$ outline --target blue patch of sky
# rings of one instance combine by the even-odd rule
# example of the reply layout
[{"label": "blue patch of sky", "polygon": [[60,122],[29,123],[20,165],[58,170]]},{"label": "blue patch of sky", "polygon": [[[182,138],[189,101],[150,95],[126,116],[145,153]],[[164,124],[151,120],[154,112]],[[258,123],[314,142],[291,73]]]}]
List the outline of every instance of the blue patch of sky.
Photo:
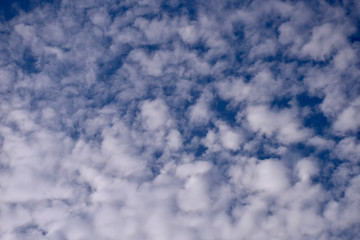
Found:
[{"label": "blue patch of sky", "polygon": [[153,153],[153,157],[156,159],[158,159],[163,155],[163,151],[159,150],[155,150]]},{"label": "blue patch of sky", "polygon": [[150,177],[151,181],[153,179],[161,173],[161,169],[162,169],[164,165],[164,161],[161,158],[161,157],[163,154],[163,152],[157,150],[152,154],[155,159],[149,162],[147,162],[147,164],[150,170],[152,175]]},{"label": "blue patch of sky", "polygon": [[242,8],[248,7],[252,2],[252,0],[244,0],[240,1],[236,0],[229,0],[231,1],[226,1],[224,5],[224,9],[231,10]]},{"label": "blue patch of sky", "polygon": [[157,99],[163,92],[163,88],[161,85],[161,83],[158,78],[152,77],[148,77],[150,78],[145,80],[147,80],[147,86],[146,91],[144,97],[145,99],[152,100],[152,101]]},{"label": "blue patch of sky", "polygon": [[316,96],[310,96],[309,94],[305,93],[301,93],[296,96],[297,102],[299,103],[300,107],[303,107],[308,106],[313,107],[321,103],[323,99]]},{"label": "blue patch of sky", "polygon": [[121,4],[126,2],[121,1],[116,1],[118,2],[117,4],[119,5],[114,5],[117,3],[112,3],[114,4],[110,9],[109,7],[108,12],[112,20],[118,16],[124,14],[133,7],[133,4],[137,4],[135,2],[131,3],[129,2],[130,5],[125,5]]},{"label": "blue patch of sky", "polygon": [[325,2],[326,2],[330,5],[334,7],[341,6],[343,6],[343,1],[341,0],[325,0]]},{"label": "blue patch of sky", "polygon": [[316,176],[313,180],[314,183],[321,183],[323,187],[327,190],[331,190],[335,187],[334,182],[331,181],[333,174],[336,170],[344,161],[338,159],[333,157],[331,152],[327,150],[325,150],[315,155],[319,161],[318,161],[320,172],[320,174]]},{"label": "blue patch of sky", "polygon": [[19,15],[22,12],[29,12],[33,10],[35,8],[39,6],[43,6],[45,4],[51,3],[53,6],[58,7],[61,2],[61,0],[3,0],[1,1],[0,2],[0,21],[8,21]]},{"label": "blue patch of sky", "polygon": [[196,126],[190,129],[184,129],[185,131],[183,132],[187,135],[185,135],[185,139],[184,143],[186,144],[190,143],[193,137],[205,137],[209,129],[213,128],[214,127],[213,123],[209,123],[208,126],[204,125],[205,124],[200,125],[196,125]]},{"label": "blue patch of sky", "polygon": [[162,1],[160,8],[162,13],[163,11],[167,15],[171,17],[182,16],[186,16],[191,20],[196,20],[197,18],[197,1],[195,0],[180,0],[176,2],[170,1]]},{"label": "blue patch of sky", "polygon": [[[264,160],[274,158],[278,158],[281,156],[275,153],[267,151],[268,144],[264,143],[261,143],[258,147],[256,153],[256,157],[261,160]],[[252,154],[251,155],[252,157]]]},{"label": "blue patch of sky", "polygon": [[326,133],[330,126],[330,123],[325,115],[321,112],[315,112],[317,113],[312,112],[307,116],[305,117],[304,122],[304,126],[306,127],[313,128],[311,129],[315,130],[316,134],[322,135]]},{"label": "blue patch of sky", "polygon": [[245,57],[245,52],[237,49],[234,52],[234,60],[237,64],[241,64],[244,61]]},{"label": "blue patch of sky", "polygon": [[331,237],[335,236],[338,238],[336,239],[350,240],[357,239],[359,236],[360,228],[360,224],[353,224],[349,226],[349,227],[344,230],[340,232],[336,232],[336,230],[334,230],[335,232],[335,234],[330,234]]},{"label": "blue patch of sky", "polygon": [[205,86],[210,83],[216,81],[216,78],[214,76],[208,75],[204,75],[197,77],[196,82],[197,80],[197,83],[203,86]]},{"label": "blue patch of sky", "polygon": [[176,90],[176,86],[175,86],[171,84],[163,86],[163,92],[165,96],[171,96],[175,94]]},{"label": "blue patch of sky", "polygon": [[201,144],[197,147],[197,148],[195,152],[195,157],[198,157],[204,154],[208,148],[205,146]]},{"label": "blue patch of sky", "polygon": [[124,45],[122,48],[122,53],[114,58],[107,61],[102,62],[98,62],[99,72],[97,76],[97,79],[101,81],[106,82],[111,79],[112,75],[114,75],[118,69],[122,67],[124,61],[133,48],[132,47],[128,45]]},{"label": "blue patch of sky", "polygon": [[241,23],[238,23],[234,22],[233,24],[232,22],[232,26],[233,32],[232,30],[233,35],[239,43],[243,40],[244,40],[245,34],[245,29],[244,24],[240,22]]},{"label": "blue patch of sky", "polygon": [[291,107],[290,102],[293,99],[290,97],[286,96],[284,97],[275,97],[271,103],[271,108],[278,108],[280,109],[289,108]]},{"label": "blue patch of sky", "polygon": [[[312,146],[307,145],[303,143],[296,143],[295,145],[294,143],[292,147],[291,145],[290,151],[296,152],[301,154],[302,156],[307,157],[312,155],[316,153],[316,148]],[[319,154],[321,154],[320,152]]]},{"label": "blue patch of sky", "polygon": [[[194,103],[201,95],[203,91],[203,88],[200,88],[197,86],[193,88],[191,88],[189,93],[191,97],[192,103]],[[190,79],[193,80],[197,80],[195,79]]]},{"label": "blue patch of sky", "polygon": [[195,50],[197,54],[197,55],[199,58],[203,57],[210,48],[211,47],[206,46],[205,42],[202,40],[200,40],[192,44],[190,44],[188,45],[191,50]]},{"label": "blue patch of sky", "polygon": [[38,67],[37,66],[37,61],[38,61],[37,57],[33,54],[31,50],[27,48],[27,49],[24,50],[22,59],[19,63],[20,68],[25,72],[29,74],[34,73],[38,73],[39,71]]},{"label": "blue patch of sky", "polygon": [[[222,70],[221,74],[225,77],[230,77],[239,78],[243,77],[244,79],[242,80],[247,81],[245,78],[246,73],[242,72],[239,71],[238,67],[239,67],[241,62],[238,62],[238,60],[236,60],[228,64],[224,70]],[[236,56],[235,57],[236,59]]]},{"label": "blue patch of sky", "polygon": [[358,18],[354,19],[353,18],[353,23],[356,29],[353,34],[351,34],[348,38],[349,41],[354,44],[355,43],[360,41],[360,19]]},{"label": "blue patch of sky", "polygon": [[159,50],[161,46],[158,44],[147,44],[145,45],[140,45],[139,48],[143,50],[144,50],[144,51],[147,55],[151,55]]},{"label": "blue patch of sky", "polygon": [[223,54],[225,55],[221,55],[214,57],[207,62],[211,65],[214,65],[219,62],[221,61],[232,62],[230,61],[232,58],[232,56],[227,55]]},{"label": "blue patch of sky", "polygon": [[255,140],[256,144],[253,150],[248,151],[244,151],[243,154],[247,154],[249,157],[253,157],[255,155],[258,159],[263,160],[273,158],[278,158],[281,156],[271,151],[270,151],[269,147],[274,148],[276,148],[280,146],[274,139],[270,138],[269,138],[264,134],[260,136],[256,136],[259,138],[257,139],[254,138],[257,137],[253,135],[248,137],[248,142]]},{"label": "blue patch of sky", "polygon": [[71,138],[75,141],[76,141],[80,138],[81,134],[79,127],[79,125],[75,123],[73,127],[71,128],[70,129],[70,134],[69,134]]},{"label": "blue patch of sky", "polygon": [[306,93],[303,93],[296,96],[297,101],[300,107],[310,107],[312,111],[304,118],[304,126],[312,129],[315,130],[316,134],[323,135],[328,128],[329,130],[330,124],[330,123],[326,116],[318,109],[317,110],[317,106],[321,103],[323,99],[315,96],[311,96]]},{"label": "blue patch of sky", "polygon": [[226,121],[230,126],[234,126],[236,123],[236,116],[239,110],[237,107],[233,106],[231,106],[230,101],[225,100],[221,98],[218,96],[216,96],[213,101],[210,105],[211,106],[211,110],[215,111],[217,116],[217,119],[220,119]]}]

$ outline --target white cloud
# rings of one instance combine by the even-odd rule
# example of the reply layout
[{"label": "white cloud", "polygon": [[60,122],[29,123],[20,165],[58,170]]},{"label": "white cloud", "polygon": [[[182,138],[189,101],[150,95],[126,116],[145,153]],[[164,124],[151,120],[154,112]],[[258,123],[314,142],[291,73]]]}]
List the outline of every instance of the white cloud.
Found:
[{"label": "white cloud", "polygon": [[296,121],[294,116],[292,115],[293,113],[287,110],[283,110],[279,112],[275,112],[268,109],[264,106],[252,106],[248,108],[247,118],[251,127],[255,131],[259,131],[269,137],[272,137],[275,133],[278,139],[278,140],[284,143],[292,143],[301,141],[310,135],[309,130],[305,128],[301,128],[298,122]]},{"label": "white cloud", "polygon": [[330,56],[334,50],[338,49],[347,43],[342,32],[338,30],[339,28],[329,23],[324,24],[313,28],[312,33],[311,40],[303,46],[302,51],[304,54],[309,55],[313,58],[317,60],[324,60]]},{"label": "white cloud", "polygon": [[293,28],[289,22],[287,22],[280,25],[279,30],[280,33],[279,38],[279,42],[283,44],[287,44],[290,43],[296,39],[296,32],[294,28]]},{"label": "white cloud", "polygon": [[14,73],[13,75],[12,71],[9,71],[10,69],[3,68],[5,69],[0,69],[0,91],[3,92],[9,90],[11,86],[14,79]]},{"label": "white cloud", "polygon": [[163,65],[169,60],[168,57],[169,57],[166,53],[162,52],[158,52],[154,55],[150,57],[147,56],[143,51],[135,50],[130,54],[130,58],[135,60],[136,61],[140,62],[141,65],[145,72],[153,76],[161,76],[163,71]]},{"label": "white cloud", "polygon": [[359,154],[360,152],[360,145],[357,140],[353,137],[347,137],[343,139],[337,144],[337,145],[335,149],[335,153],[340,159],[354,161],[356,162],[360,160]]},{"label": "white cloud", "polygon": [[188,25],[184,26],[179,29],[179,33],[181,37],[183,40],[184,41],[191,44],[195,43],[198,39],[198,34],[197,36],[196,28],[192,25]]},{"label": "white cloud", "polygon": [[180,190],[178,194],[178,198],[177,198],[180,209],[187,212],[198,211],[205,211],[208,209],[210,201],[207,194],[207,188],[206,183],[202,178],[198,177],[189,177],[191,178],[187,179],[185,184],[184,189]]},{"label": "white cloud", "polygon": [[352,66],[356,61],[357,63],[357,58],[356,54],[354,50],[348,47],[339,51],[334,58],[334,63],[335,67],[339,70],[344,70],[350,66]]},{"label": "white cloud", "polygon": [[191,107],[190,114],[190,119],[192,122],[199,123],[207,123],[210,119],[210,112],[206,103],[204,102],[198,101],[196,104]]},{"label": "white cloud", "polygon": [[[359,87],[358,50],[353,23],[355,7],[345,1],[343,5],[311,2],[287,3],[275,0],[264,2],[255,0],[245,4],[232,2],[182,3],[174,1],[163,4],[152,1],[89,1],[44,3],[0,23],[0,235],[2,239],[167,239],[329,239],[356,238],[359,222],[359,184],[358,93]],[[325,115],[330,126],[315,122],[320,115]]]},{"label": "white cloud", "polygon": [[274,56],[276,53],[277,49],[276,42],[273,40],[268,39],[263,42],[258,44],[252,48],[249,54],[249,56],[250,58],[259,57]]},{"label": "white cloud", "polygon": [[150,21],[146,19],[142,18],[138,18],[137,20],[136,18],[134,25],[142,30],[146,37],[149,43],[160,43],[165,41],[173,34],[175,29],[172,22],[168,19],[165,18],[161,20],[154,19]]},{"label": "white cloud", "polygon": [[256,166],[253,181],[254,179],[254,185],[256,189],[265,191],[274,194],[278,193],[285,190],[289,185],[289,181],[286,175],[286,169],[280,162],[272,160],[265,160],[260,162]]},{"label": "white cloud", "polygon": [[236,132],[236,130],[232,129],[225,125],[220,123],[219,128],[219,133],[221,142],[223,146],[227,149],[235,151],[239,149],[242,141],[242,137],[240,133],[241,132]]},{"label": "white cloud", "polygon": [[357,120],[360,119],[360,99],[355,99],[351,104],[351,105],[342,111],[339,116],[334,123],[333,127],[335,131],[337,131],[341,133],[345,133],[347,131],[356,131],[360,126],[360,122]]},{"label": "white cloud", "polygon": [[168,145],[170,148],[171,149],[178,150],[182,145],[182,138],[180,132],[175,129],[172,129],[168,135]]},{"label": "white cloud", "polygon": [[221,144],[219,143],[217,134],[213,131],[211,130],[209,131],[208,131],[205,137],[202,141],[202,145],[203,143],[209,150],[210,151],[215,151],[213,152],[220,151],[222,149],[221,146]]},{"label": "white cloud", "polygon": [[130,133],[126,129],[126,125],[118,123],[111,128],[106,129],[105,128],[102,135],[103,139],[101,147],[101,150],[107,160],[106,167],[109,171],[113,171],[121,176],[133,176],[131,175],[140,176],[146,176],[145,162],[141,160],[138,156],[132,154],[132,150],[133,146],[130,144],[134,141],[129,141],[131,137]]},{"label": "white cloud", "polygon": [[304,159],[300,161],[296,164],[296,166],[297,174],[301,181],[308,181],[319,172],[319,170],[315,163],[312,161],[308,159]]},{"label": "white cloud", "polygon": [[107,9],[93,9],[96,11],[91,12],[89,15],[92,22],[96,25],[104,29],[110,24],[110,17],[106,10]]},{"label": "white cloud", "polygon": [[225,99],[233,99],[237,102],[240,102],[248,98],[251,88],[248,84],[246,84],[241,80],[243,79],[234,79],[232,80],[222,81],[218,83],[218,87],[220,95]]},{"label": "white cloud", "polygon": [[209,107],[209,102],[210,102],[212,98],[212,94],[209,92],[205,90],[204,92],[199,99],[197,99],[196,103],[189,108],[189,118],[190,122],[192,122],[196,124],[205,124],[209,122],[212,116],[212,115],[211,111]]},{"label": "white cloud", "polygon": [[141,108],[141,115],[143,122],[145,128],[151,130],[156,130],[161,128],[168,127],[171,125],[171,120],[168,114],[168,108],[164,101],[160,99],[155,99],[157,100],[147,100],[142,103]]}]

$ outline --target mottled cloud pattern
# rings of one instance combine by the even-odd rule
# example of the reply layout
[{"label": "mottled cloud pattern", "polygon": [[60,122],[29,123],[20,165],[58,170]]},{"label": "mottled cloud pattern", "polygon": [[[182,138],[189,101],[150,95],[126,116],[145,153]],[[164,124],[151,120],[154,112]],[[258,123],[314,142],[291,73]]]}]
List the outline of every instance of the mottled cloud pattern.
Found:
[{"label": "mottled cloud pattern", "polygon": [[111,1],[83,0],[23,1],[17,0],[10,4],[1,3],[0,21],[0,238],[6,240],[20,239],[83,240],[95,239],[114,240],[214,240],[313,239],[326,240],[357,239],[360,231],[360,34],[359,26],[360,6],[359,1],[181,1]]}]

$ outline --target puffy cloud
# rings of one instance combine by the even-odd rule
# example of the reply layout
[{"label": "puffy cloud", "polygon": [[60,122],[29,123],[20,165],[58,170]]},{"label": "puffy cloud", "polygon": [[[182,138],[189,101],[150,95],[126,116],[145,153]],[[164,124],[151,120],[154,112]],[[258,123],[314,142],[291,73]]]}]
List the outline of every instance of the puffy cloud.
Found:
[{"label": "puffy cloud", "polygon": [[199,177],[190,177],[186,182],[184,188],[185,189],[180,190],[178,196],[178,203],[180,208],[184,211],[206,211],[209,206],[209,199],[206,192],[207,186],[206,187],[206,182]]},{"label": "puffy cloud", "polygon": [[17,7],[5,5],[0,11],[0,203],[0,235],[2,239],[270,239],[356,239],[359,230],[359,116],[358,32],[356,22],[359,4],[346,1],[342,3],[312,2],[252,1],[245,3],[233,1],[172,1],[160,3],[155,1],[65,1],[34,2],[27,5],[18,0]]},{"label": "puffy cloud", "polygon": [[283,165],[279,162],[272,160],[265,160],[257,164],[254,174],[254,180],[253,178],[255,189],[262,190],[270,193],[275,194],[284,190],[288,187],[289,181],[286,175],[286,170]]},{"label": "puffy cloud", "polygon": [[182,145],[182,139],[181,135],[178,130],[174,129],[173,130],[172,129],[168,135],[168,145],[171,149],[178,150]]},{"label": "puffy cloud", "polygon": [[337,119],[334,123],[333,128],[334,126],[335,131],[340,131],[338,132],[343,133],[347,131],[355,131],[359,128],[360,124],[357,120],[360,116],[360,99],[355,99],[350,106],[342,111]]},{"label": "puffy cloud", "polygon": [[338,28],[328,23],[313,28],[311,37],[310,41],[303,46],[302,51],[305,54],[309,55],[313,58],[317,60],[323,60],[329,57],[332,51],[336,50],[346,44],[346,40],[341,32],[337,30]]},{"label": "puffy cloud", "polygon": [[296,165],[297,172],[299,177],[301,181],[308,181],[319,172],[319,170],[315,163],[312,161],[308,159],[302,159],[304,160],[300,160]]},{"label": "puffy cloud", "polygon": [[251,86],[250,86],[240,79],[235,79],[233,80],[223,81],[219,82],[218,87],[220,95],[225,99],[232,99],[236,101],[236,102],[240,102],[248,98],[250,94]]},{"label": "puffy cloud", "polygon": [[192,122],[196,124],[205,124],[209,122],[212,116],[209,106],[210,100],[211,102],[212,95],[209,91],[205,91],[204,92],[194,105],[192,105],[189,109],[189,115],[190,122]]},{"label": "puffy cloud", "polygon": [[198,35],[194,26],[192,25],[185,25],[179,29],[179,33],[181,37],[183,40],[184,41],[190,44],[194,44],[198,39]]},{"label": "puffy cloud", "polygon": [[144,101],[142,105],[141,106],[141,115],[145,128],[149,129],[150,130],[154,130],[165,127],[169,126],[170,123],[171,125],[171,121],[168,115],[168,110],[166,105],[162,100],[158,99],[152,101],[150,100]]},{"label": "puffy cloud", "polygon": [[335,149],[335,153],[339,158],[344,160],[359,161],[360,143],[359,145],[358,140],[353,137],[347,137],[343,139],[337,144],[337,145]]},{"label": "puffy cloud", "polygon": [[274,112],[268,109],[264,106],[250,106],[248,110],[247,118],[251,127],[255,131],[259,131],[267,136],[271,137],[272,135],[277,134],[277,138],[284,143],[292,143],[301,141],[310,135],[309,130],[305,128],[301,129],[300,125],[296,120],[292,113],[286,110],[283,110],[279,112]]},{"label": "puffy cloud", "polygon": [[242,142],[242,137],[240,132],[230,128],[227,126],[221,123],[219,125],[219,133],[221,142],[224,147],[224,148],[235,151],[239,149]]}]

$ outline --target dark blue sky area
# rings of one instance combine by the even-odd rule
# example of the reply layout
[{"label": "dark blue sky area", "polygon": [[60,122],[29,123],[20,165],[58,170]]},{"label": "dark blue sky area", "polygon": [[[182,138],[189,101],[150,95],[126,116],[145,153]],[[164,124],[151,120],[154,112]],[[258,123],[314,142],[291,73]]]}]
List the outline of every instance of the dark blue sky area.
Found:
[{"label": "dark blue sky area", "polygon": [[49,3],[55,4],[61,2],[61,0],[1,0],[0,3],[0,20],[2,21],[6,21],[10,20],[16,16],[21,12],[28,12],[39,6]]}]

